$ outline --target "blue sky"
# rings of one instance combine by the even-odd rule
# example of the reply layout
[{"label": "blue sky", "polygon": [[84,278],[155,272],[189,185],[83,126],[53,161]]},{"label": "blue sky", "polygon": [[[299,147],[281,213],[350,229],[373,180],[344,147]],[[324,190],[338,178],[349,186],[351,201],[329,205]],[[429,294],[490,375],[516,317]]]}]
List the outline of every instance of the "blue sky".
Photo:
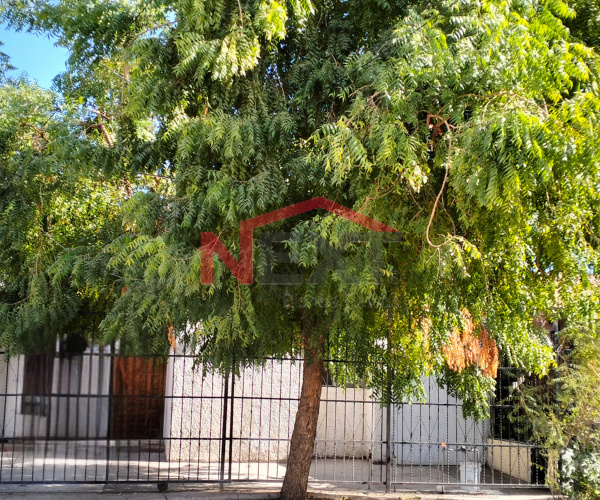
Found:
[{"label": "blue sky", "polygon": [[26,72],[30,80],[36,80],[41,87],[50,88],[52,84],[52,79],[59,73],[65,70],[65,63],[68,56],[66,49],[54,46],[55,40],[46,37],[24,32],[17,32],[7,29],[4,25],[0,25],[0,41],[4,44],[0,50],[10,56],[12,65],[16,67],[16,71],[10,72],[12,77]]}]

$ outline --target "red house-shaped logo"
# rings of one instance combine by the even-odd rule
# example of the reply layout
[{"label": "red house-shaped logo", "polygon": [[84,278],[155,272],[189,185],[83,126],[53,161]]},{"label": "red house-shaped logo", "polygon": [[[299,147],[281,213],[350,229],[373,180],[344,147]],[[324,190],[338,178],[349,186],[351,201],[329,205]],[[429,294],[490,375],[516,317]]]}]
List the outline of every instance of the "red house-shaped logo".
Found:
[{"label": "red house-shaped logo", "polygon": [[241,222],[240,227],[240,258],[239,263],[214,233],[208,232],[201,232],[201,284],[213,284],[214,274],[214,257],[215,253],[236,277],[241,284],[253,284],[253,229],[312,210],[321,208],[340,216],[376,232],[397,232],[397,230],[336,203],[323,197],[316,197],[309,200],[288,206]]}]

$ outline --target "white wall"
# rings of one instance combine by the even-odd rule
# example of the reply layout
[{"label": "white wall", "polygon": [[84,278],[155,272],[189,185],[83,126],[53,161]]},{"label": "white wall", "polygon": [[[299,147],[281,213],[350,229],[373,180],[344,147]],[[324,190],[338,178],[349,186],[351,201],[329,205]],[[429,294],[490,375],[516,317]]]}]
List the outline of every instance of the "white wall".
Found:
[{"label": "white wall", "polygon": [[[232,456],[234,461],[280,461],[287,457],[288,445],[296,415],[301,385],[301,364],[290,361],[266,361],[265,368],[251,367],[243,369],[235,380],[234,395]],[[167,371],[167,401],[165,405],[164,431],[167,457],[169,461],[180,461],[219,462],[223,421],[223,401],[224,385],[222,376],[209,374],[203,378],[202,366],[194,367],[192,359],[181,357],[182,351],[178,350],[175,356],[170,356]],[[228,414],[226,435],[230,437],[231,411],[231,379],[229,383]]]},{"label": "white wall", "polygon": [[[233,461],[279,461],[287,459],[288,441],[292,433],[301,387],[301,365],[286,361],[269,361],[263,369],[257,367],[244,369],[236,379],[233,418]],[[223,403],[224,385],[222,376],[209,374],[203,379],[201,365],[194,368],[192,360],[178,354],[170,357],[167,372],[167,395],[164,430],[168,459],[172,461],[194,462],[219,462],[223,421]],[[429,404],[409,404],[395,405],[392,412],[393,461],[399,465],[436,465],[442,463],[454,465],[465,459],[465,453],[454,451],[465,443],[476,444],[482,461],[483,446],[488,435],[488,421],[480,422],[463,418],[460,401],[452,397],[431,378],[424,381]],[[319,458],[342,457],[366,458],[370,456],[376,461],[385,461],[386,409],[372,398],[372,391],[366,389],[325,386],[322,391],[315,452]],[[231,399],[228,399],[226,436],[230,435]],[[466,459],[473,460],[477,455],[469,452]]]},{"label": "white wall", "polygon": [[486,441],[489,445],[487,452],[487,462],[490,467],[504,475],[511,476],[518,479],[523,482],[528,483],[531,478],[531,448],[523,445],[523,443],[513,441],[494,439],[491,438]]},{"label": "white wall", "polygon": [[[438,386],[434,378],[424,380],[427,397],[426,403],[394,405],[391,416],[392,422],[393,461],[398,465],[437,465],[442,463],[453,465],[465,460],[465,454],[461,451],[452,451],[466,443],[477,448],[479,461],[483,460],[484,445],[489,431],[489,421],[479,422],[462,416],[461,401],[449,396],[446,390]],[[336,456],[360,458],[372,456],[375,462],[384,462],[386,450],[386,409],[372,398],[372,390],[357,388],[323,387],[316,444],[316,454],[321,458]],[[467,460],[474,460],[477,453],[471,452],[467,454]],[[441,443],[446,443],[445,449]]]},{"label": "white wall", "polygon": [[33,438],[37,437],[82,439],[87,437],[94,438],[106,438],[108,430],[108,414],[109,405],[108,396],[110,380],[110,356],[88,355],[91,348],[98,354],[98,346],[87,349],[82,356],[74,356],[70,359],[54,357],[51,397],[49,399],[49,411],[47,416],[25,415],[21,413],[24,370],[24,356],[17,356],[8,360],[0,358],[0,435],[5,438],[20,437]]},{"label": "white wall", "polygon": [[370,390],[358,388],[349,388],[345,389],[333,386],[323,386],[317,430],[316,447],[315,452],[319,458],[341,457],[368,458],[372,450],[376,453],[381,446],[375,442],[381,440],[382,410],[380,405],[371,399],[372,394]]}]

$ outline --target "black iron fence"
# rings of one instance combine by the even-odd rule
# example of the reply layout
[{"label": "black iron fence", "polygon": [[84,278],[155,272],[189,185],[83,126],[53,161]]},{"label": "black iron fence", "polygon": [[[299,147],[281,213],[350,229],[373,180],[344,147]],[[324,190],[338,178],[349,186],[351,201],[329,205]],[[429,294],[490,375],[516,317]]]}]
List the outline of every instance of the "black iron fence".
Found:
[{"label": "black iron fence", "polygon": [[[202,366],[194,366],[194,359],[182,352],[172,352],[167,362],[118,355],[111,347],[92,346],[80,355],[20,356],[0,361],[0,483],[40,483],[183,482],[282,481],[301,387],[302,363],[292,359],[269,359],[229,377],[203,373]],[[425,380],[427,402],[382,407],[369,389],[361,387],[338,387],[328,378],[323,389],[313,463],[310,481],[353,482],[372,484],[452,484],[476,488],[480,485],[513,486],[542,485],[545,481],[542,451],[528,440],[526,425],[514,425],[514,409],[506,402],[511,389],[525,380],[516,370],[502,368],[490,419],[479,421],[462,417],[461,403],[430,379]]]}]

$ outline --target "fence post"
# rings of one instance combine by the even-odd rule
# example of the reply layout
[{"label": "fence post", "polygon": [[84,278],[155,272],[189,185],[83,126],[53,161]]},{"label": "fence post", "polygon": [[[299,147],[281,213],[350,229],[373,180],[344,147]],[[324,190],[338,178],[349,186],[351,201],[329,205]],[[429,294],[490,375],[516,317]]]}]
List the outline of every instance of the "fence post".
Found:
[{"label": "fence post", "polygon": [[231,482],[232,471],[232,467],[233,437],[233,430],[234,408],[234,400],[235,378],[235,372],[232,377],[231,386],[231,401],[230,418],[229,441],[228,464],[228,481]]},{"label": "fence post", "polygon": [[[110,345],[109,356],[109,376],[108,399],[108,421],[106,439],[106,451],[105,474],[105,481],[109,482],[110,466],[110,447],[111,435],[113,431],[113,427],[112,423],[113,417],[114,391],[113,392],[114,374],[114,357],[116,344],[113,340]],[[115,450],[118,458],[118,446],[115,446]],[[104,354],[104,346],[101,347],[102,354]],[[103,365],[103,359],[101,354],[100,361]],[[118,476],[118,467],[117,469],[117,478]]]},{"label": "fence post", "polygon": [[[391,334],[390,328],[388,331],[386,349],[388,353],[387,359],[388,365],[386,368],[387,384],[386,392],[387,390],[386,421],[386,493],[390,493],[391,489],[392,474],[391,465],[391,440],[391,429],[392,389],[392,366],[390,353],[392,349]],[[388,312],[388,324],[390,324],[389,311]]]},{"label": "fence post", "polygon": [[224,385],[223,404],[222,406],[223,410],[222,433],[221,439],[220,470],[220,482],[219,489],[222,490],[224,489],[225,474],[225,465],[226,459],[225,455],[227,438],[227,422],[228,396],[229,376],[229,372],[226,372],[224,379]]},{"label": "fence post", "polygon": [[391,470],[391,390],[390,383],[388,383],[388,399],[386,407],[386,493],[389,493],[391,490],[391,481],[392,477]]}]

